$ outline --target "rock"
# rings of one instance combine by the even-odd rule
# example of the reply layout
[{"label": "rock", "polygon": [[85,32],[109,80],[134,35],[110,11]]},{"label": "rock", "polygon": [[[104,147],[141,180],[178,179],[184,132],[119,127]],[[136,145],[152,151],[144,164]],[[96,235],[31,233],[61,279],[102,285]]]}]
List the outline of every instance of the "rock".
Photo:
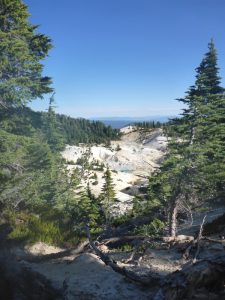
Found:
[{"label": "rock", "polygon": [[24,265],[20,264],[12,257],[8,255],[6,257],[5,255],[0,258],[0,299],[5,300],[60,300],[64,299],[63,291],[57,288],[52,285],[51,281],[47,280],[44,276],[28,268]]}]

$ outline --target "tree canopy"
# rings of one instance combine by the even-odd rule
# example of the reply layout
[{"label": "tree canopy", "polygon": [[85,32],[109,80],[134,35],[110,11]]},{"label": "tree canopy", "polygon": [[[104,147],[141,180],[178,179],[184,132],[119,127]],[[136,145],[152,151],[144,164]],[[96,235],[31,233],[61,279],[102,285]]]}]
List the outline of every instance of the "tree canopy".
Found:
[{"label": "tree canopy", "polygon": [[0,103],[2,107],[17,106],[21,106],[34,99],[52,91],[50,77],[42,76],[43,66],[41,62],[47,57],[48,53],[52,46],[50,38],[43,34],[37,32],[38,27],[31,24],[28,19],[29,15],[26,5],[20,0],[1,0],[0,3]]}]

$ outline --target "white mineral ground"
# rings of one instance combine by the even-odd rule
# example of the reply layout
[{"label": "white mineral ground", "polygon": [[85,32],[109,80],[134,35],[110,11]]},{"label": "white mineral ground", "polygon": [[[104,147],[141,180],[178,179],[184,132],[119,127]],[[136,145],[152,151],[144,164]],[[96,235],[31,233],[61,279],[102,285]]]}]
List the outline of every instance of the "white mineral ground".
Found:
[{"label": "white mineral ground", "polygon": [[[120,130],[123,134],[123,135],[120,141],[112,141],[110,147],[106,147],[101,145],[91,147],[91,152],[90,161],[97,160],[106,166],[108,165],[112,172],[112,176],[115,187],[116,197],[119,201],[116,205],[120,213],[123,213],[132,207],[132,200],[137,192],[139,194],[138,187],[146,185],[149,176],[154,170],[158,168],[167,147],[167,138],[163,134],[161,129],[156,129],[151,132],[138,131],[134,126],[128,126]],[[67,145],[65,149],[62,153],[63,157],[69,162],[76,163],[77,159],[81,158],[83,154],[87,151],[88,147],[84,144],[77,146],[73,146]],[[98,180],[98,184],[93,186],[94,179],[90,180],[92,192],[97,196],[100,194],[104,181],[103,172],[93,170],[92,175],[96,172]],[[71,170],[80,166],[72,164],[68,164],[68,169]],[[85,186],[86,182],[84,180],[81,185]]]}]

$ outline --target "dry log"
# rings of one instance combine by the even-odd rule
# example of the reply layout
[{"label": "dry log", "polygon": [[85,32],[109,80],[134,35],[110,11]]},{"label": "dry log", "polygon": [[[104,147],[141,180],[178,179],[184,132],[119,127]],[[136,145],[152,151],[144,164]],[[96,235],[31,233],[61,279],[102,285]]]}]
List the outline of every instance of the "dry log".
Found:
[{"label": "dry log", "polygon": [[132,252],[129,258],[124,261],[125,263],[129,263],[133,261],[136,254],[138,250],[138,246],[136,246]]},{"label": "dry log", "polygon": [[134,241],[141,241],[146,239],[146,236],[140,236],[137,235],[133,236],[122,236],[110,237],[112,238],[102,240],[99,244],[99,245],[103,244],[112,247],[118,247],[120,245],[127,243],[132,243]]},{"label": "dry log", "polygon": [[193,236],[181,235],[176,235],[178,236],[174,236],[162,237],[162,240],[165,242],[176,242],[189,241],[193,241],[194,239],[194,237]]},{"label": "dry log", "polygon": [[106,239],[100,240],[102,241],[98,244],[100,245],[104,244],[110,247],[117,247],[120,245],[127,243],[132,243],[136,245],[142,241],[145,242],[157,241],[161,241],[167,243],[175,242],[192,241],[194,240],[194,236],[180,235],[173,237],[151,237],[135,235],[136,236],[132,236],[126,235],[128,236],[119,236],[113,237]]},{"label": "dry log", "polygon": [[147,285],[151,284],[152,286],[157,285],[159,285],[160,281],[161,281],[162,277],[156,273],[151,272],[150,271],[148,275],[142,275],[144,276],[139,275],[125,267],[126,266],[120,266],[116,261],[112,259],[101,251],[98,248],[92,240],[90,233],[89,227],[87,224],[86,228],[87,234],[88,239],[91,246],[95,252],[104,263],[109,266],[116,272],[121,274],[130,279],[134,281],[142,284]]},{"label": "dry log", "polygon": [[209,242],[222,244],[225,245],[225,240],[220,240],[204,237],[202,237],[202,240]]},{"label": "dry log", "polygon": [[193,247],[195,246],[196,240],[195,240],[191,242],[185,250],[185,251],[182,256],[184,259],[188,259],[190,257],[190,253]]},{"label": "dry log", "polygon": [[[87,225],[87,235],[91,246],[103,262],[117,272],[136,282],[146,285],[151,288],[157,289],[157,291],[152,299],[155,300],[177,300],[184,299],[182,300],[201,299],[205,300],[212,299],[225,299],[225,255],[217,256],[213,256],[207,259],[202,260],[193,264],[189,262],[179,271],[173,272],[172,274],[165,276],[160,276],[156,273],[150,272],[146,275],[144,277],[130,270],[125,266],[121,266],[107,255],[101,252],[92,240],[90,234],[89,228]],[[200,229],[198,241],[200,241],[202,236],[202,229]],[[204,222],[202,222],[202,227],[203,229]]]}]

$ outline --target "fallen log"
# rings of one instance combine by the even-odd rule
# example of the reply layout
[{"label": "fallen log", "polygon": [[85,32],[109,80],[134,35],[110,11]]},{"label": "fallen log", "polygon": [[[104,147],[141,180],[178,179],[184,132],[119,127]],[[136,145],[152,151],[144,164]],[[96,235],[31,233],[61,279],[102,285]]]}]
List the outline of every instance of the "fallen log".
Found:
[{"label": "fallen log", "polygon": [[123,244],[128,243],[132,243],[134,241],[141,241],[146,239],[146,236],[137,236],[139,235],[132,236],[126,235],[128,236],[120,236],[112,237],[108,239],[100,240],[102,241],[98,244],[101,245],[103,244],[110,247],[117,247]]},{"label": "fallen log", "polygon": [[120,266],[117,262],[101,251],[99,249],[92,240],[90,233],[89,227],[87,224],[86,228],[87,236],[89,240],[90,245],[93,249],[97,255],[104,263],[112,268],[115,272],[119,273],[132,280],[133,281],[140,283],[144,285],[148,285],[151,283],[152,286],[159,285],[160,282],[162,278],[159,274],[152,272],[148,272],[150,273],[146,275],[142,275],[142,276],[137,274],[131,270],[124,266]]},{"label": "fallen log", "polygon": [[[213,299],[225,299],[225,254],[220,256],[215,256],[199,261],[194,264],[192,262],[188,262],[182,269],[166,276],[163,276],[156,273],[150,272],[144,276],[142,276],[137,272],[129,270],[127,266],[122,266],[107,255],[101,252],[92,240],[88,225],[87,228],[87,235],[91,246],[96,253],[104,263],[112,268],[115,272],[119,273],[133,281],[143,284],[149,287],[157,290],[152,299],[155,300],[177,300],[184,299],[182,300],[200,299],[204,300]],[[200,242],[202,235],[202,230],[200,230],[199,237]],[[191,241],[192,244],[195,241]]]},{"label": "fallen log", "polygon": [[120,245],[127,243],[131,243],[135,244],[135,245],[141,241],[147,242],[156,241],[161,241],[167,243],[172,243],[170,242],[176,243],[174,242],[193,241],[195,237],[191,236],[183,235],[163,237],[157,237],[134,235],[127,235],[125,236],[117,236],[106,239],[101,240],[98,245],[102,245],[103,244],[107,246],[113,247],[117,247]]},{"label": "fallen log", "polygon": [[202,237],[202,240],[209,242],[221,244],[225,246],[225,240],[219,240],[206,237]]},{"label": "fallen log", "polygon": [[182,235],[178,235],[176,236],[172,236],[164,237],[160,238],[163,240],[161,241],[168,242],[176,242],[189,241],[193,241],[194,239],[194,237],[192,236]]}]

